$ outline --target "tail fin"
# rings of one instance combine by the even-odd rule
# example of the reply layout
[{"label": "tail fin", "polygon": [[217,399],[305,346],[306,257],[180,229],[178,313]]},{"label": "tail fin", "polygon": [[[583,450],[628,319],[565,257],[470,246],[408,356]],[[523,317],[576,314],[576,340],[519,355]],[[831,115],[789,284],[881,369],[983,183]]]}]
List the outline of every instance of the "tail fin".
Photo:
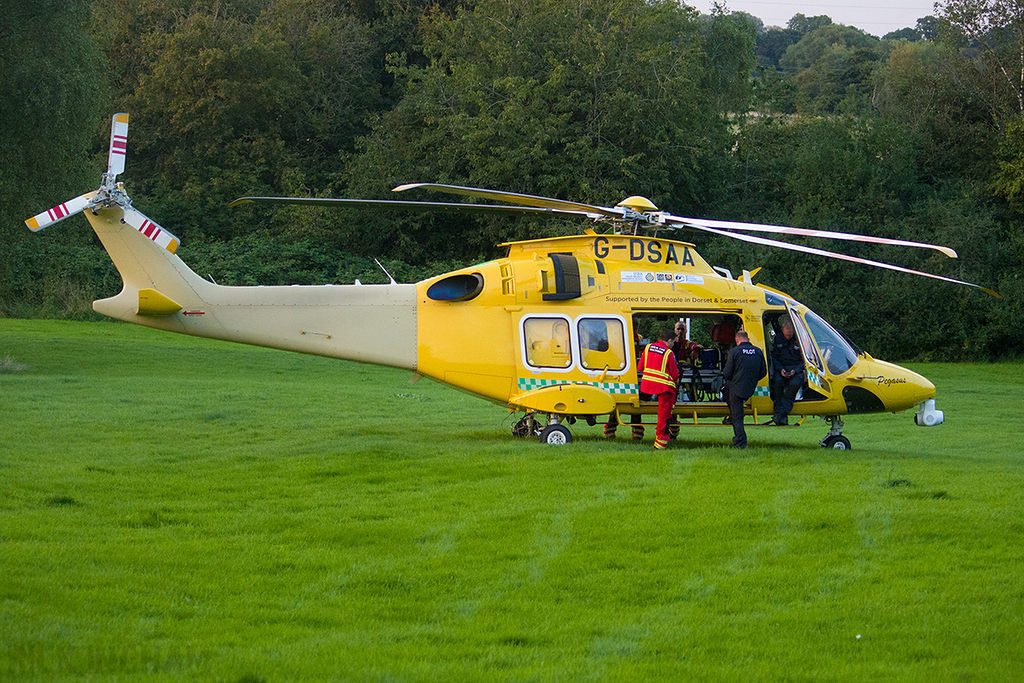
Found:
[{"label": "tail fin", "polygon": [[184,331],[172,318],[162,321],[154,319],[185,310],[203,308],[205,298],[215,286],[201,278],[173,253],[178,241],[139,211],[115,206],[85,214],[125,283],[122,291],[117,296],[93,302],[94,310],[108,316],[150,326]]}]

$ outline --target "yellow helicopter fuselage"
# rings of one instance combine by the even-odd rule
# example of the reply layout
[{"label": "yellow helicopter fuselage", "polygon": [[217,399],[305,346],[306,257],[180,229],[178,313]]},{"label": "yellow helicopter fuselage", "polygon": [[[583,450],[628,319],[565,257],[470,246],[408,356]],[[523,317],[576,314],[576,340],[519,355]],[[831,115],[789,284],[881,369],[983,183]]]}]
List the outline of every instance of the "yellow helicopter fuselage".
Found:
[{"label": "yellow helicopter fuselage", "polygon": [[[668,326],[679,320],[705,319],[721,326],[726,338],[698,340],[717,348],[721,360],[735,330],[742,326],[754,344],[766,350],[771,321],[785,314],[796,317],[805,341],[809,383],[806,400],[798,401],[795,415],[823,415],[906,410],[934,396],[934,385],[907,369],[846,351],[843,363],[833,363],[835,337],[817,341],[804,319],[809,310],[781,293],[722,275],[701,259],[693,244],[646,237],[590,234],[510,243],[508,257],[427,280],[417,285],[417,372],[517,409],[570,416],[656,412],[639,394],[636,369],[638,322],[642,317]],[[715,391],[681,393],[675,413],[695,418],[728,415],[726,404]],[[750,402],[751,413],[772,414],[767,376]],[[721,376],[711,367],[702,375],[698,366],[694,374],[704,380]]]}]

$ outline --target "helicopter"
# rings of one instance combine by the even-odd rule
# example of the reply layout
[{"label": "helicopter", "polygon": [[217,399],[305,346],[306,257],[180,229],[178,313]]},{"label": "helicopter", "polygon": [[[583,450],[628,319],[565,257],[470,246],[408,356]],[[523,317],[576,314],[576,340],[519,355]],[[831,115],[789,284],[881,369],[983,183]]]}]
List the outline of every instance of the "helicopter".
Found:
[{"label": "helicopter", "polygon": [[[781,291],[752,281],[757,271],[743,271],[740,277],[705,262],[693,243],[645,233],[690,230],[972,286],[998,297],[995,291],[964,281],[751,234],[784,234],[931,249],[956,258],[948,247],[885,238],[781,226],[680,217],[659,210],[651,201],[637,195],[607,207],[523,194],[432,183],[401,185],[393,191],[429,190],[504,203],[482,203],[271,197],[241,197],[232,206],[248,202],[571,217],[592,223],[580,234],[505,243],[506,256],[410,284],[396,283],[364,285],[223,286],[198,276],[175,254],[180,240],[134,207],[117,177],[124,171],[129,115],[119,112],[112,122],[107,168],[99,188],[24,221],[34,232],[83,212],[124,281],[121,293],[92,303],[99,314],[156,329],[410,370],[413,382],[425,376],[523,414],[512,430],[514,435],[534,437],[547,444],[567,444],[573,440],[572,424],[635,424],[658,412],[656,399],[640,393],[636,363],[649,336],[678,321],[705,344],[682,370],[673,416],[680,425],[720,426],[729,409],[722,395],[724,358],[737,330],[746,330],[752,343],[765,351],[782,321],[792,321],[804,358],[807,375],[791,414],[803,420],[814,415],[829,424],[820,446],[841,450],[852,448],[843,432],[845,415],[916,410],[914,423],[927,427],[943,423],[944,413],[936,408],[934,384],[911,370],[871,357],[809,308]],[[755,424],[774,410],[766,376],[744,408]],[[485,345],[465,343],[483,329],[491,340]]]}]

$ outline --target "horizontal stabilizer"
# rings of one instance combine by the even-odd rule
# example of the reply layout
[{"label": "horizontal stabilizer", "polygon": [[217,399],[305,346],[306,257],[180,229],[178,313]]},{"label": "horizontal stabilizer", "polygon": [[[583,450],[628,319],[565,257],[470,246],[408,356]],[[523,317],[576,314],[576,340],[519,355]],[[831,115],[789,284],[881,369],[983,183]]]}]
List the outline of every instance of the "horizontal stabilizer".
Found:
[{"label": "horizontal stabilizer", "polygon": [[146,316],[162,316],[173,315],[184,308],[173,300],[154,289],[141,289],[138,294],[139,298],[138,314]]}]

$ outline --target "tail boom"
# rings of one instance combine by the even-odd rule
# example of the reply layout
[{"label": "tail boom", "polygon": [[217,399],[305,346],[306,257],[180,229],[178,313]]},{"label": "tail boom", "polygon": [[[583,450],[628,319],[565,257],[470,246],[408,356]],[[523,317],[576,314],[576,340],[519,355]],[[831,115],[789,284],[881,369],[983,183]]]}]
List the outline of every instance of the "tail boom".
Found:
[{"label": "tail boom", "polygon": [[209,338],[415,370],[417,363],[416,284],[234,287],[216,285],[198,276],[178,257],[123,220],[124,213],[117,207],[85,214],[123,278],[124,287],[117,296],[95,301],[92,308],[103,315],[150,327]]}]

